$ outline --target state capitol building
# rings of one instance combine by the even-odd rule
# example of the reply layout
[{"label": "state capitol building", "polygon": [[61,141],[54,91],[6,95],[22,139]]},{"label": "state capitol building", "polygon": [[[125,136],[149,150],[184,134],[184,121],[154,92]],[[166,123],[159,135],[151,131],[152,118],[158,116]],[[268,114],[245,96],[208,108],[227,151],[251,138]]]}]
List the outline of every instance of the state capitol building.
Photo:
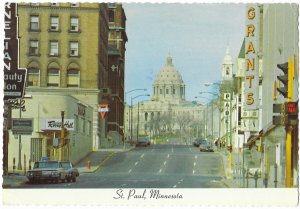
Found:
[{"label": "state capitol building", "polygon": [[201,119],[204,113],[204,106],[193,102],[185,101],[185,84],[179,71],[174,67],[171,56],[168,56],[164,67],[158,73],[152,85],[152,93],[150,101],[142,101],[132,106],[126,104],[125,113],[125,127],[124,127],[126,139],[135,141],[137,135],[147,135],[151,137],[167,134],[173,134],[180,138],[185,139],[196,136],[201,132],[202,124],[202,120]]}]

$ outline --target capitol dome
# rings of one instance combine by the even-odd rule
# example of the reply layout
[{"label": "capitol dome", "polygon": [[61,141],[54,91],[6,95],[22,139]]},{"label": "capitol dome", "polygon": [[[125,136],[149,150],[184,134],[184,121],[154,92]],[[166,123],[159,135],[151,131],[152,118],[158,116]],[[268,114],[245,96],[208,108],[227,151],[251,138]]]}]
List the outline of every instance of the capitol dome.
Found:
[{"label": "capitol dome", "polygon": [[172,62],[172,57],[169,55],[166,60],[166,63],[164,67],[159,71],[153,84],[153,98],[151,99],[158,101],[163,101],[177,103],[185,99],[185,85],[182,79],[182,77],[178,70],[175,68]]},{"label": "capitol dome", "polygon": [[164,67],[161,69],[157,75],[155,80],[154,83],[159,84],[165,84],[169,83],[178,84],[182,84],[183,82],[181,74],[179,72],[174,66],[172,62],[172,58],[173,57],[169,56],[167,57],[167,61]]}]

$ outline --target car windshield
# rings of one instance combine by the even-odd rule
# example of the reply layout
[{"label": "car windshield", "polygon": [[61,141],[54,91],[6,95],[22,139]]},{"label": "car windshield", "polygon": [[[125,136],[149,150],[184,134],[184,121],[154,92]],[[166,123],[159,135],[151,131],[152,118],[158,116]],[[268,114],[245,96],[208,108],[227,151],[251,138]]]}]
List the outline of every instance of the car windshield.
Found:
[{"label": "car windshield", "polygon": [[65,169],[71,168],[71,166],[70,162],[61,162],[63,168],[67,168]]},{"label": "car windshield", "polygon": [[34,168],[57,168],[59,167],[59,163],[57,162],[37,162],[34,164]]},{"label": "car windshield", "polygon": [[138,138],[138,141],[141,142],[147,142],[148,140],[149,139],[145,137],[142,137]]}]

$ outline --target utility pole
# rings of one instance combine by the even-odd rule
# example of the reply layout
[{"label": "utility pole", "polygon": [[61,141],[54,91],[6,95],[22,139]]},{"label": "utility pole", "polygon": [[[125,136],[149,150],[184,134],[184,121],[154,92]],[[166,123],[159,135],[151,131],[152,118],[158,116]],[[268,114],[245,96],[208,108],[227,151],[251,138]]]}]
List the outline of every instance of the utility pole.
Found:
[{"label": "utility pole", "polygon": [[61,153],[60,160],[64,160],[64,130],[65,132],[64,127],[64,111],[61,111],[61,120],[62,118],[61,127],[61,139],[60,143],[61,141],[60,146],[61,144],[60,148],[61,146]]}]

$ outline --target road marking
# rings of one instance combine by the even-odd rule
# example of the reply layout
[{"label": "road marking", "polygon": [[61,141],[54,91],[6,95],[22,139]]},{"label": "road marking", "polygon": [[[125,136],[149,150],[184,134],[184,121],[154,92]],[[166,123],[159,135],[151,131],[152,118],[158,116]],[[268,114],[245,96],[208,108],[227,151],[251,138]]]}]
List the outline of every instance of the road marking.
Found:
[{"label": "road marking", "polygon": [[160,174],[162,171],[162,169],[160,169],[159,172]]},{"label": "road marking", "polygon": [[194,162],[194,166],[196,166],[196,162]]},{"label": "road marking", "polygon": [[197,159],[197,155],[195,155],[195,159]]},{"label": "road marking", "polygon": [[174,185],[173,188],[176,188],[177,186],[178,185]]},{"label": "road marking", "polygon": [[169,158],[171,156],[168,154],[167,158]]},{"label": "road marking", "polygon": [[136,166],[138,164],[138,160],[135,164]]},{"label": "road marking", "polygon": [[144,156],[144,154],[142,154],[141,157],[142,159]]},{"label": "road marking", "polygon": [[172,154],[174,151],[172,146],[172,148]]},{"label": "road marking", "polygon": [[180,184],[181,182],[180,181],[176,184]]},{"label": "road marking", "polygon": [[184,180],[182,179],[179,181],[182,182]]},{"label": "road marking", "polygon": [[166,161],[164,161],[164,165],[166,165]]},{"label": "road marking", "polygon": [[193,170],[193,175],[195,172],[195,170]]},{"label": "road marking", "polygon": [[127,172],[130,173],[131,173],[132,169],[131,169]]}]

